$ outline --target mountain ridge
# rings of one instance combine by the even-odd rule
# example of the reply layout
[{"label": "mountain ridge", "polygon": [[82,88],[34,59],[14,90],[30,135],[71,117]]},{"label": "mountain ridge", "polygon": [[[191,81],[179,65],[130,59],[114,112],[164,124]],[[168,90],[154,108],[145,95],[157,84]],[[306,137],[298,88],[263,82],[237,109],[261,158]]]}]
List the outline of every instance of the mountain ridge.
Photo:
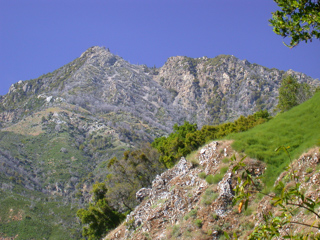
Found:
[{"label": "mountain ridge", "polygon": [[[158,127],[162,125],[168,126],[167,131],[171,129],[174,123],[182,123],[184,118],[201,126],[205,124],[219,123],[229,120],[233,120],[241,115],[248,115],[261,109],[270,111],[276,104],[277,91],[281,79],[285,73],[296,75],[299,81],[319,86],[319,82],[303,74],[290,70],[286,72],[275,69],[268,69],[256,64],[251,64],[245,60],[240,60],[233,56],[223,54],[211,59],[204,57],[195,59],[179,56],[169,58],[160,69],[149,68],[144,65],[133,65],[111,53],[107,49],[100,47],[91,47],[77,59],[53,72],[40,77],[36,79],[14,84],[10,87],[8,94],[1,98],[2,107],[10,106],[8,99],[14,101],[25,100],[28,94],[44,94],[55,97],[60,97],[69,103],[83,107],[93,111],[106,109],[106,111],[119,107],[127,111],[142,113],[146,109],[141,109],[146,103],[149,108],[145,118],[159,123]],[[165,114],[160,120],[155,115]],[[180,118],[173,116],[179,114]],[[171,123],[166,119],[172,119]]]}]

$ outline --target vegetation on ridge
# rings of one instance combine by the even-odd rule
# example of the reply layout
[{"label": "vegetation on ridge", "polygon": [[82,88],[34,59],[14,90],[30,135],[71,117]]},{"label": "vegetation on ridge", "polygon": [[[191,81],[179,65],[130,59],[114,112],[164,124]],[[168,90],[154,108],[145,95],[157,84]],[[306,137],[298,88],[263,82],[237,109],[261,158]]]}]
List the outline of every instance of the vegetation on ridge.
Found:
[{"label": "vegetation on ridge", "polygon": [[[244,210],[248,209],[249,202],[253,194],[261,193],[267,198],[271,199],[270,207],[278,207],[278,214],[270,210],[263,212],[263,222],[256,226],[247,239],[253,240],[260,239],[272,239],[275,237],[281,237],[285,238],[306,240],[309,239],[319,239],[320,223],[317,221],[320,217],[317,210],[320,206],[320,202],[319,198],[306,193],[306,186],[302,184],[307,181],[298,172],[303,169],[294,169],[297,167],[299,168],[299,164],[294,164],[288,151],[289,147],[281,146],[274,151],[278,152],[280,150],[284,150],[290,161],[290,166],[287,167],[284,177],[280,178],[276,185],[275,195],[271,195],[267,193],[263,193],[256,183],[260,180],[251,173],[247,165],[242,161],[246,158],[244,156],[233,168],[233,173],[239,171],[243,172],[242,176],[238,177],[238,183],[234,190],[235,192],[235,196],[233,200],[234,205],[240,202],[238,208],[240,213],[244,207]],[[298,213],[303,211],[306,214],[313,216],[307,218],[308,221],[298,220],[294,218]],[[294,233],[292,229],[293,225],[305,228],[299,230],[298,234]],[[315,170],[309,168],[305,169],[305,174],[311,173]],[[228,239],[230,238],[227,232],[224,232]],[[315,164],[319,164],[317,157]],[[234,235],[237,240],[235,232]],[[234,156],[233,160],[236,160]]]},{"label": "vegetation on ridge", "polygon": [[231,133],[238,132],[242,132],[247,130],[267,121],[271,118],[267,111],[260,111],[256,113],[247,117],[241,116],[235,121],[222,124],[215,126],[211,126],[207,125],[203,126],[199,131],[196,124],[191,124],[186,121],[183,125],[179,126],[176,123],[173,128],[174,131],[167,137],[156,138],[151,145],[159,151],[160,155],[159,161],[161,162],[168,168],[172,167],[182,156],[185,156],[198,148],[210,140],[222,138]]}]

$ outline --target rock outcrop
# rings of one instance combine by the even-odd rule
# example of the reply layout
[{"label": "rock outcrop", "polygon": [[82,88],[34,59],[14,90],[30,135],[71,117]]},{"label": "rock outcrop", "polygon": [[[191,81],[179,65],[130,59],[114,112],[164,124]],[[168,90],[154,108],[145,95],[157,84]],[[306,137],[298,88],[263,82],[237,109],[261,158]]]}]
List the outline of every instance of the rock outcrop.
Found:
[{"label": "rock outcrop", "polygon": [[[232,162],[225,163],[226,156],[230,156],[236,153],[230,148],[230,142],[212,142],[200,150],[196,157],[199,164],[198,166],[183,158],[171,169],[157,176],[152,183],[152,188],[139,190],[136,195],[141,202],[127,217],[125,223],[109,234],[105,239],[149,239],[145,236],[149,236],[153,239],[168,239],[170,236],[170,228],[173,226],[191,225],[191,229],[196,232],[204,232],[218,224],[228,222],[233,214],[231,207],[232,200],[234,195],[232,190],[236,182],[236,176],[231,174]],[[227,172],[218,181],[213,184],[209,184],[204,178],[201,178],[201,174],[205,170],[207,175],[219,174],[222,168],[228,168]],[[264,170],[264,164],[256,164],[255,167],[261,174]],[[213,237],[221,234],[221,230],[210,233]],[[202,223],[200,227],[193,224],[197,220]],[[251,160],[252,163],[257,161]]]},{"label": "rock outcrop", "polygon": [[[266,196],[260,199],[253,195],[247,211],[239,211],[238,206],[233,206],[232,201],[234,197],[233,189],[237,183],[237,178],[241,173],[232,173],[234,162],[229,161],[232,154],[237,159],[241,159],[240,155],[231,148],[230,141],[210,143],[198,151],[196,158],[200,164],[197,166],[184,158],[180,160],[176,166],[156,177],[152,184],[152,188],[144,188],[137,192],[137,198],[142,202],[127,217],[124,223],[107,235],[104,239],[185,239],[217,239],[224,234],[224,231],[235,232],[242,239],[246,239],[254,227],[263,222],[263,215],[270,211],[276,213],[278,209],[270,204],[271,196]],[[317,169],[320,161],[319,154],[319,148],[315,148],[304,154],[291,165],[301,182],[300,188],[305,190],[305,196],[315,200],[320,197],[319,191],[320,175]],[[246,157],[245,162],[250,172],[255,176],[260,176],[266,167],[264,163]],[[312,215],[306,214],[302,209],[293,216],[292,221],[311,223]],[[204,172],[207,176],[211,174],[215,176],[220,175],[224,168],[224,173],[218,181],[214,182],[205,181],[202,176]],[[306,226],[293,224],[287,227],[294,233],[300,233],[306,230]],[[289,172],[283,172],[278,179],[290,184],[286,179]]]}]

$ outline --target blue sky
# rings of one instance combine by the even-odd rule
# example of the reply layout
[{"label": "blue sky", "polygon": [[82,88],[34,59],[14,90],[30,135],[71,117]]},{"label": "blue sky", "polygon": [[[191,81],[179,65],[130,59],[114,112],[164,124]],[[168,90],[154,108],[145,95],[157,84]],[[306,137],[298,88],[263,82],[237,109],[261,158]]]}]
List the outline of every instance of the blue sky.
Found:
[{"label": "blue sky", "polygon": [[78,57],[88,48],[95,45],[108,47],[111,52],[120,56],[131,63],[158,67],[162,66],[169,57],[180,55],[192,57],[199,57],[206,56],[212,58],[220,54],[230,54],[242,59],[268,67],[283,70],[291,69],[305,73],[314,78],[320,78],[320,42],[316,40],[307,44],[303,43],[292,49],[285,47],[282,42],[282,37],[274,34],[268,22],[271,17],[271,12],[277,10],[277,5],[271,0],[85,0],[0,0],[0,95],[6,94],[11,84],[23,80],[33,79],[45,73],[51,72]]}]

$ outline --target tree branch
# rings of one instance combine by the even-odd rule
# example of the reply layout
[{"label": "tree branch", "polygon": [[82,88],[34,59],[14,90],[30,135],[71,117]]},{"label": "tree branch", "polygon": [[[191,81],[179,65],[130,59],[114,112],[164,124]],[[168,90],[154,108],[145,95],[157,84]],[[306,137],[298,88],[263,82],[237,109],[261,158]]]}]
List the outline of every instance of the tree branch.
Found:
[{"label": "tree branch", "polygon": [[313,213],[319,218],[320,218],[320,216],[314,211],[308,208],[303,205],[292,203],[289,202],[286,204],[290,205],[297,206],[305,209]]}]

